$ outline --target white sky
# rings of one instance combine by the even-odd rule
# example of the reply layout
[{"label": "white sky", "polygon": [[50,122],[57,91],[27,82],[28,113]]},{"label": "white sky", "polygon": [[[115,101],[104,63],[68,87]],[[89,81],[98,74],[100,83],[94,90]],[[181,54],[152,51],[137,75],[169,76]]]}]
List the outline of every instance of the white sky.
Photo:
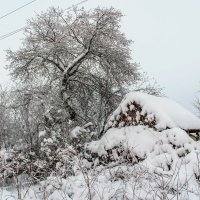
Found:
[{"label": "white sky", "polygon": [[[125,16],[122,21],[122,31],[126,34],[128,38],[134,40],[133,51],[133,57],[134,61],[139,62],[143,70],[156,79],[159,84],[164,87],[164,91],[167,96],[181,104],[190,110],[195,112],[193,105],[194,100],[200,87],[200,27],[199,23],[200,17],[200,0],[111,0],[87,0],[89,1],[81,5],[87,8],[93,8],[97,6],[112,6],[121,10]],[[37,0],[37,1],[5,18],[0,21],[0,36],[24,26],[27,19],[34,16],[36,12],[44,11],[50,6],[54,6],[64,8],[68,7],[79,2],[79,0]],[[19,47],[23,36],[22,32],[17,34],[6,39],[0,41],[0,84],[6,86],[10,84],[8,73],[4,68],[6,63],[4,50],[10,48],[14,50]],[[29,2],[31,0],[0,0],[0,16],[1,16]]]}]

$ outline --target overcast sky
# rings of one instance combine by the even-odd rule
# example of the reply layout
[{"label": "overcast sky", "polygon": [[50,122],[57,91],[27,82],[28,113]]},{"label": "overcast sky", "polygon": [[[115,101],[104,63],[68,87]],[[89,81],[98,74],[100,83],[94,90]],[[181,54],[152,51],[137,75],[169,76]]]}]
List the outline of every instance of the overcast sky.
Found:
[{"label": "overcast sky", "polygon": [[[112,6],[120,10],[124,15],[122,22],[122,31],[126,34],[128,38],[134,40],[133,51],[133,60],[140,63],[143,71],[146,71],[150,76],[154,77],[159,84],[164,88],[164,92],[167,96],[181,104],[193,112],[196,112],[193,106],[194,99],[198,96],[198,90],[200,90],[200,17],[200,0],[112,0],[89,0],[80,6],[87,8],[93,8],[99,6]],[[7,17],[0,20],[0,36],[20,28],[24,26],[28,18],[33,17],[37,12],[44,11],[50,6],[54,6],[64,8],[68,7],[81,1],[79,0],[38,0],[33,3]],[[8,73],[4,68],[6,64],[5,55],[6,55],[4,50],[10,48],[13,50],[19,48],[23,35],[22,31],[10,37],[0,41],[0,84],[5,86],[10,85]],[[1,4],[0,9],[0,16],[5,14],[31,1],[29,0],[8,0],[6,1],[0,0]]]}]

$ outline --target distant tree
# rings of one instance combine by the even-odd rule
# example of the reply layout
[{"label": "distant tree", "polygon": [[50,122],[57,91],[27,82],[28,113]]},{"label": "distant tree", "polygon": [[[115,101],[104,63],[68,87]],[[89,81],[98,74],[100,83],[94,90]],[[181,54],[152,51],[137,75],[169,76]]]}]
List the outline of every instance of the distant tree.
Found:
[{"label": "distant tree", "polygon": [[21,125],[14,110],[12,109],[10,105],[12,104],[14,99],[9,90],[3,89],[0,85],[0,149],[2,148],[6,148],[12,146],[17,140],[21,138],[21,137],[22,136],[17,134],[21,131],[20,127]]},{"label": "distant tree", "polygon": [[194,106],[199,113],[200,113],[200,99],[198,98],[196,98],[194,102]]},{"label": "distant tree", "polygon": [[[63,103],[63,106],[69,115],[69,119],[83,123],[91,121],[97,126],[102,127],[108,116],[113,109],[119,102],[124,94],[132,87],[137,86],[139,82],[145,82],[138,70],[137,64],[132,62],[130,47],[132,41],[127,39],[120,29],[120,21],[122,14],[113,8],[105,9],[98,8],[91,11],[86,11],[83,9],[76,9],[67,12],[63,10],[51,8],[50,10],[37,16],[36,18],[29,20],[25,32],[25,38],[21,48],[15,52],[10,50],[7,51],[7,57],[10,62],[8,68],[14,77],[26,82],[31,80],[42,79],[44,84],[51,85],[52,90],[58,91]],[[146,87],[146,91],[150,88],[151,92],[157,92],[154,88]]]},{"label": "distant tree", "polygon": [[6,133],[7,125],[8,125],[7,123],[8,119],[7,121],[8,116],[6,108],[7,106],[7,101],[6,103],[7,98],[6,95],[6,91],[2,89],[1,85],[0,87],[0,150],[7,142],[7,137],[6,139],[7,135]]}]

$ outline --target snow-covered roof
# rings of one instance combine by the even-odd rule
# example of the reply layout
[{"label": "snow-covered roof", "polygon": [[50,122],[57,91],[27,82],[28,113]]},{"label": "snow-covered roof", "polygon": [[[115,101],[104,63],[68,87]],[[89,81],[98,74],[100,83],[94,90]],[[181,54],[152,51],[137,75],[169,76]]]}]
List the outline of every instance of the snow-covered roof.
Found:
[{"label": "snow-covered roof", "polygon": [[156,121],[156,125],[155,127],[160,130],[177,127],[187,130],[200,129],[200,119],[190,112],[177,103],[165,97],[159,97],[143,93],[137,92],[131,92],[126,95],[120,104],[118,108],[114,111],[112,116],[110,118],[108,123],[111,122],[115,121],[120,114],[126,114],[128,110],[129,110],[128,105],[130,105],[134,102],[140,105],[142,109],[141,114],[146,114],[152,117],[152,114]]}]

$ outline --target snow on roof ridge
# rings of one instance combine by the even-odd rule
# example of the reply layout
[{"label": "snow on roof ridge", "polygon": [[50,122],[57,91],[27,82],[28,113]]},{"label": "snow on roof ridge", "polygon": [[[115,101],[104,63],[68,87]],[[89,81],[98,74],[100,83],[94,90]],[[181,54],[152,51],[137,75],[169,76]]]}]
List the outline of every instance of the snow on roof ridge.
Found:
[{"label": "snow on roof ridge", "polygon": [[185,130],[194,129],[200,129],[200,119],[192,113],[174,101],[169,99],[166,97],[159,97],[152,95],[144,93],[138,92],[131,92],[127,94],[126,94],[119,106],[113,113],[114,114],[110,117],[109,121],[114,121],[116,118],[116,116],[122,114],[120,113],[125,113],[129,110],[127,106],[134,102],[138,104],[142,107],[142,114],[146,114],[145,113],[154,115],[156,120],[156,128],[162,130],[168,128],[172,128],[177,127],[181,128]]}]

